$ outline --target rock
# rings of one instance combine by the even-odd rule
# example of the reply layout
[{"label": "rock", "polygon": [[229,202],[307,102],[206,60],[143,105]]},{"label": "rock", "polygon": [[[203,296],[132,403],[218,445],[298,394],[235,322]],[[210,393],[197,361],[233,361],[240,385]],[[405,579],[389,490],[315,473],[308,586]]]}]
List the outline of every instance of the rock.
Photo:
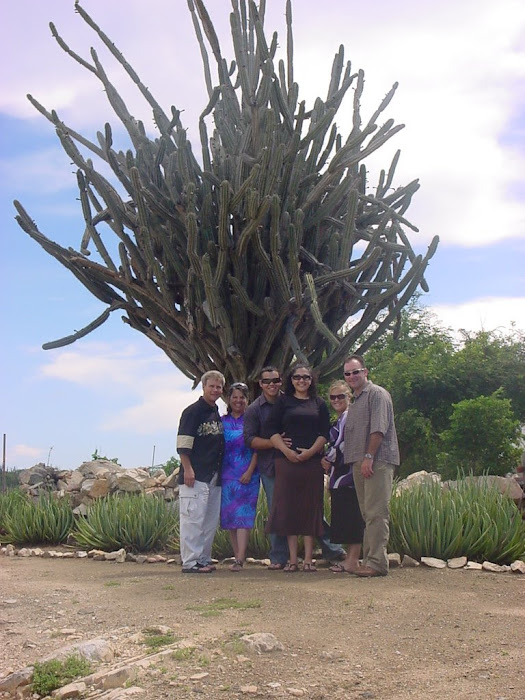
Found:
[{"label": "rock", "polygon": [[163,485],[166,488],[174,488],[178,486],[178,482],[179,472],[178,470],[170,475],[164,480]]},{"label": "rock", "polygon": [[74,557],[77,558],[86,558],[88,557],[88,553],[85,551],[77,551],[74,553]]},{"label": "rock", "polygon": [[431,568],[436,568],[440,569],[442,568],[446,568],[447,565],[445,561],[441,559],[432,557],[421,557],[421,563]]},{"label": "rock", "polygon": [[30,557],[31,555],[31,550],[27,548],[21,548],[18,552],[18,556],[21,557]]},{"label": "rock", "polygon": [[102,550],[94,549],[88,551],[88,557],[93,558],[100,555],[104,557],[106,553]]},{"label": "rock", "polygon": [[452,569],[456,569],[465,567],[467,563],[467,557],[463,556],[462,557],[458,557],[447,560],[447,567]]},{"label": "rock", "polygon": [[482,566],[479,562],[468,561],[465,567],[465,569],[470,570],[482,570]]},{"label": "rock", "polygon": [[12,673],[0,680],[0,693],[13,693],[21,686],[27,685],[31,682],[33,675],[33,667],[28,667]]},{"label": "rock", "polygon": [[130,493],[138,493],[142,491],[142,486],[133,476],[125,474],[118,474],[115,479],[115,483],[116,489],[122,491]]},{"label": "rock", "polygon": [[127,697],[141,695],[146,691],[142,688],[137,686],[132,686],[125,689],[116,689],[104,694],[104,700],[123,700]]},{"label": "rock", "polygon": [[70,476],[67,480],[67,485],[66,490],[70,493],[76,491],[80,491],[81,486],[84,479],[84,474],[80,470],[76,470],[72,472]]},{"label": "rock", "polygon": [[302,697],[305,695],[305,691],[302,689],[298,689],[290,687],[285,689],[291,696],[296,697]]},{"label": "rock", "polygon": [[402,559],[402,567],[407,568],[414,568],[420,566],[419,562],[408,555],[404,555]]},{"label": "rock", "polygon": [[520,560],[515,560],[517,561],[512,562],[510,566],[512,572],[514,573],[518,573],[525,574],[525,562]]},{"label": "rock", "polygon": [[208,672],[200,672],[190,676],[190,680],[195,681],[197,681],[202,680],[210,675]]},{"label": "rock", "polygon": [[245,644],[247,648],[258,653],[266,652],[281,651],[285,648],[283,646],[272,633],[255,633],[250,635],[244,635],[240,638]]},{"label": "rock", "polygon": [[506,568],[504,567],[488,561],[484,561],[482,565],[482,569],[486,571],[494,572],[499,573],[506,572]]},{"label": "rock", "polygon": [[441,476],[437,473],[420,470],[422,471],[415,472],[409,475],[404,479],[398,482],[395,489],[402,490],[408,489],[420,484],[425,483],[441,482]]},{"label": "rock", "polygon": [[69,684],[60,688],[56,690],[51,693],[52,697],[58,698],[61,700],[65,700],[69,698],[75,698],[79,697],[84,694],[87,688],[86,684],[82,681],[78,681]]},{"label": "rock", "polygon": [[258,689],[256,685],[244,685],[240,687],[240,692],[244,694],[257,694],[258,690]]},{"label": "rock", "polygon": [[87,676],[84,680],[86,684],[100,690],[109,690],[121,687],[128,681],[130,677],[136,673],[136,669],[131,665],[127,665],[119,668],[106,671],[101,671]]},{"label": "rock", "polygon": [[[523,500],[523,492],[521,488],[514,478],[491,475],[485,475],[481,476],[471,476],[465,477],[465,482],[469,481],[471,482],[485,484],[495,487],[501,494],[506,495],[518,504]],[[456,488],[458,483],[457,481],[448,481],[443,484],[443,488]]]},{"label": "rock", "polygon": [[119,549],[119,550],[111,552],[105,554],[104,558],[108,561],[114,561],[118,563],[124,563],[126,560],[126,550],[123,548]]},{"label": "rock", "polygon": [[102,498],[108,494],[110,489],[110,480],[103,478],[96,479],[85,479],[82,483],[80,490],[82,494],[86,494],[92,499]]},{"label": "rock", "polygon": [[389,553],[388,556],[389,569],[393,569],[398,568],[401,566],[401,556],[397,553]]},{"label": "rock", "polygon": [[42,661],[46,661],[54,659],[62,660],[73,654],[76,654],[90,661],[107,663],[114,660],[115,652],[112,646],[107,640],[100,638],[97,638],[86,641],[74,643],[61,648],[43,658]]}]

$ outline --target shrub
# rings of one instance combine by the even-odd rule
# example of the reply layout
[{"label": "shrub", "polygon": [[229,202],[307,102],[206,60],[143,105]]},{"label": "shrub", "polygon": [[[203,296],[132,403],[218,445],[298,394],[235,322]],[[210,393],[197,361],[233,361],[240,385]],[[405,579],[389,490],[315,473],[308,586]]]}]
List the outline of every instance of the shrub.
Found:
[{"label": "shrub", "polygon": [[512,500],[500,493],[497,487],[485,481],[462,477],[454,487],[445,488],[438,482],[426,482],[404,490],[395,489],[391,501],[391,524],[389,549],[418,559],[422,556],[430,556],[445,559],[461,556],[480,562],[487,560],[500,564],[507,563],[525,556],[525,524],[517,507]]},{"label": "shrub", "polygon": [[6,499],[5,511],[2,517],[5,534],[0,535],[2,542],[7,542],[18,545],[55,545],[65,542],[73,526],[74,518],[71,507],[67,499],[58,499],[49,494],[42,495],[36,503],[15,491],[2,497]]},{"label": "shrub", "polygon": [[149,551],[163,549],[170,538],[177,520],[164,500],[158,497],[139,494],[128,494],[121,496],[112,494],[98,500],[90,506],[87,515],[78,519],[73,535],[79,545],[89,548],[97,548],[108,551],[123,548],[129,551]]},{"label": "shrub", "polygon": [[90,673],[91,667],[90,663],[85,659],[73,655],[68,657],[63,662],[55,659],[40,663],[41,662],[35,662],[32,684],[32,691],[42,696],[47,696],[54,690],[63,686],[75,679],[86,675]]}]

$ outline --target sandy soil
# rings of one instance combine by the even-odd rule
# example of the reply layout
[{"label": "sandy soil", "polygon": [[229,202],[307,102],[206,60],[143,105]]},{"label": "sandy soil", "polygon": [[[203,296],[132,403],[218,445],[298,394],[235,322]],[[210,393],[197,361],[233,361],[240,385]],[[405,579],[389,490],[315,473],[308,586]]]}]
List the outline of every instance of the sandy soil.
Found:
[{"label": "sandy soil", "polygon": [[[91,560],[28,559],[0,557],[0,676],[33,662],[75,638],[86,639],[102,636],[115,642],[121,659],[148,653],[141,632],[148,627],[166,624],[191,651],[173,655],[140,674],[135,681],[144,689],[143,700],[163,698],[235,698],[246,697],[365,698],[392,700],[439,698],[511,700],[525,698],[525,576],[460,570],[396,569],[385,578],[363,580],[346,574],[332,574],[325,568],[313,574],[273,572],[252,564],[236,575],[221,565],[213,575],[183,575],[178,565],[99,562]],[[284,646],[284,651],[258,655],[246,651],[238,639],[242,633],[271,632]],[[209,674],[193,681],[192,674]]]}]

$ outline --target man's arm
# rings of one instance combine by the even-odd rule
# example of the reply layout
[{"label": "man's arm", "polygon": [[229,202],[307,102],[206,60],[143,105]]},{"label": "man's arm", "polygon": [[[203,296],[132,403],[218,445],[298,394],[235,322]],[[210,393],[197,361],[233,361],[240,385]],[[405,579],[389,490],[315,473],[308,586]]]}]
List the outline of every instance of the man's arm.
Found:
[{"label": "man's arm", "polygon": [[195,483],[195,474],[191,462],[190,456],[187,454],[179,453],[181,464],[184,471],[184,484],[189,487],[193,488]]},{"label": "man's arm", "polygon": [[361,472],[364,478],[370,478],[373,474],[373,464],[375,456],[383,440],[384,435],[380,432],[375,432],[370,434],[366,454],[371,456],[365,456],[361,464]]},{"label": "man's arm", "polygon": [[273,449],[273,445],[270,440],[260,437],[262,430],[261,426],[260,407],[255,406],[252,408],[247,410],[244,415],[244,420],[243,437],[246,445],[252,449],[257,450],[262,450]]},{"label": "man's arm", "polygon": [[195,482],[195,474],[192,466],[191,459],[192,450],[196,432],[196,410],[194,406],[190,406],[183,412],[181,416],[177,438],[177,448],[180,458],[181,464],[184,474],[184,484],[189,487],[193,487]]}]

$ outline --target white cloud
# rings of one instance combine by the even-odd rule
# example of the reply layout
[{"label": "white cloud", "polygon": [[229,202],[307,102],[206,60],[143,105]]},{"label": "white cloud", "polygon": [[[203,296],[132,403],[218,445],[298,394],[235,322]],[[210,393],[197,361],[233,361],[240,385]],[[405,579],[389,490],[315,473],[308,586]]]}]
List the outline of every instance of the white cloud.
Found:
[{"label": "white cloud", "polygon": [[69,161],[64,152],[58,147],[50,148],[21,155],[16,157],[0,159],[0,177],[5,183],[9,183],[9,188],[13,191],[24,193],[38,188],[40,195],[46,195],[76,188],[76,179],[72,174],[75,170],[74,166],[68,166]]},{"label": "white cloud", "polygon": [[9,460],[12,462],[14,458],[23,457],[21,458],[43,459],[46,454],[49,450],[49,448],[45,448],[35,447],[23,444],[16,444],[8,449],[9,455]]},{"label": "white cloud", "polygon": [[477,299],[461,304],[450,304],[430,305],[429,307],[437,316],[445,327],[449,327],[456,331],[463,329],[474,332],[501,329],[510,330],[514,324],[517,329],[525,331],[525,297],[506,298],[502,297],[487,297]]},{"label": "white cloud", "polygon": [[99,406],[95,422],[101,431],[129,431],[136,435],[147,435],[174,429],[184,408],[199,397],[200,392],[191,390],[191,383],[163,354],[153,348],[144,350],[137,344],[83,342],[76,350],[60,351],[54,355],[52,360],[41,367],[41,374],[46,377],[76,384],[99,396]]},{"label": "white cloud", "polygon": [[[525,53],[522,39],[525,28],[525,5],[519,0],[501,0],[496,4],[488,0],[442,0],[431,4],[405,0],[394,4],[376,0],[367,4],[365,21],[356,11],[356,4],[347,0],[332,0],[322,6],[310,0],[294,2],[296,76],[309,105],[317,94],[324,95],[328,86],[332,57],[342,42],[354,68],[365,69],[364,116],[369,116],[396,79],[401,85],[385,116],[407,124],[407,128],[368,162],[374,173],[388,165],[395,150],[403,148],[395,183],[396,187],[418,177],[422,185],[407,216],[422,230],[418,241],[428,240],[434,235],[459,245],[476,246],[525,234],[525,204],[511,194],[524,184],[525,156],[514,144],[520,141],[507,131],[520,113],[525,77]],[[89,61],[89,46],[96,45],[107,71],[134,114],[152,123],[149,110],[135,88],[70,5],[41,3],[37,0],[19,0],[6,10],[1,48],[5,65],[14,66],[4,81],[0,109],[20,117],[36,116],[22,94],[30,90],[49,108],[56,107],[67,122],[93,139],[93,129],[100,129],[107,118],[115,122],[98,80],[60,51],[47,31],[47,19],[53,18],[68,44]],[[138,0],[114,0],[103,5],[86,0],[86,8],[121,50],[165,108],[172,104],[185,111],[182,116],[192,139],[197,137],[196,116],[206,102],[198,49],[186,6],[177,8],[168,0],[156,0],[154,12]],[[224,0],[209,7],[227,58],[233,57],[228,26],[229,1]],[[266,28],[279,30],[281,51],[286,47],[283,20],[285,0],[276,0],[267,9]],[[347,135],[351,122],[351,93],[337,121],[343,133]],[[38,61],[28,58],[27,45],[31,45]],[[20,27],[24,27],[24,43],[19,40]],[[176,15],[176,21],[158,21]],[[371,186],[375,185],[377,174],[371,175]]]}]

